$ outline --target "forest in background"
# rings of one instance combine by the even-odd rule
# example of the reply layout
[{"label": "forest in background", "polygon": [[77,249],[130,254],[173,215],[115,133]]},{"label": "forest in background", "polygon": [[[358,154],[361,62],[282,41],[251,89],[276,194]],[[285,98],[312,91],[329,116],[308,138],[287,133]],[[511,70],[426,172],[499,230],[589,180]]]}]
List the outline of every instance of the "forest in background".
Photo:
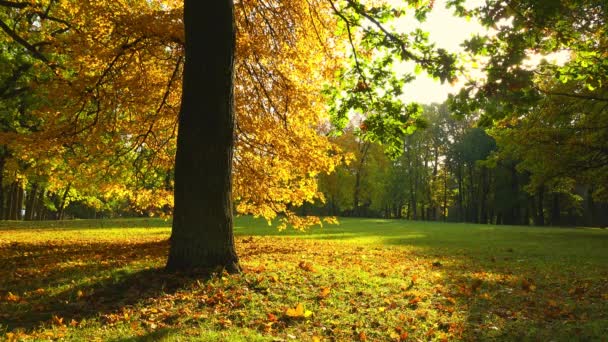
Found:
[{"label": "forest in background", "polygon": [[[359,138],[361,127],[351,124],[347,133],[335,139],[336,143],[356,157],[349,165],[340,166],[335,173],[321,176],[320,187],[326,202],[303,206],[299,213],[310,214],[361,217],[399,218],[417,220],[461,222],[515,225],[560,226],[569,225],[608,226],[608,208],[604,178],[594,176],[605,171],[606,165],[595,167],[590,163],[597,158],[605,161],[607,148],[605,129],[599,124],[596,129],[579,127],[584,123],[563,120],[580,114],[574,112],[583,108],[593,111],[588,101],[577,99],[549,117],[556,121],[540,121],[534,118],[526,118],[487,129],[479,125],[476,117],[459,118],[452,114],[447,103],[424,106],[423,117],[427,125],[405,138],[401,157],[392,160],[386,155],[381,145]],[[579,160],[588,160],[590,168],[580,167],[575,166]]]},{"label": "forest in background", "polygon": [[[267,7],[253,0],[236,6],[236,25],[239,29],[236,66],[235,202],[236,212],[272,218],[279,215],[319,215],[398,218],[508,224],[607,226],[608,143],[606,77],[608,68],[605,7],[600,1],[489,3],[474,10],[466,9],[462,1],[447,1],[456,15],[472,17],[494,30],[494,36],[476,36],[463,43],[467,56],[457,56],[431,44],[422,30],[405,33],[389,32],[384,25],[408,13],[423,21],[435,2],[405,3],[402,10],[388,4],[371,8],[353,1],[338,3],[319,1]],[[110,9],[105,4],[41,2],[1,2],[0,99],[0,219],[31,220],[161,215],[171,215],[177,116],[181,92],[179,80],[183,71],[183,32],[180,1],[116,2]],[[442,105],[421,106],[401,102],[402,86],[423,71],[441,81],[456,80],[455,58],[483,65],[485,79],[468,81],[461,92]],[[524,65],[528,52],[548,53],[569,50],[571,58],[561,66],[545,61],[533,67]],[[396,76],[391,66],[399,60],[416,62],[416,72]],[[511,25],[493,25],[511,19]],[[289,27],[301,28],[295,36]]]}]

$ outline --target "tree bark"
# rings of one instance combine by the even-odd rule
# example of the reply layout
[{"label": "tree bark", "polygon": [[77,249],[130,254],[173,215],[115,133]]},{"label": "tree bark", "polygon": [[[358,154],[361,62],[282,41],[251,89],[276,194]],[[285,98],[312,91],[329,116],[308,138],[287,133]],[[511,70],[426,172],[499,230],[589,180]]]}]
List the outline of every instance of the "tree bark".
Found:
[{"label": "tree bark", "polygon": [[360,209],[360,202],[361,182],[361,178],[363,170],[367,156],[369,148],[371,144],[367,141],[362,143],[364,144],[360,147],[361,153],[361,157],[358,164],[355,174],[355,186],[353,196],[353,208],[354,216],[358,217],[361,216]]},{"label": "tree bark", "polygon": [[559,197],[559,193],[554,193],[552,197],[551,208],[551,225],[554,226],[559,226],[561,223],[560,202]]},{"label": "tree bark", "polygon": [[235,41],[233,0],[202,1],[198,0],[184,0],[185,50],[186,57],[184,71],[182,101],[179,117],[179,127],[175,167],[174,211],[169,255],[166,268],[172,271],[209,271],[223,269],[230,272],[240,271],[233,237],[232,180],[233,139],[234,129],[233,79]]},{"label": "tree bark", "polygon": [[71,182],[66,188],[60,200],[59,206],[57,214],[57,220],[62,220],[64,219],[64,215],[67,197],[68,194],[71,188]]},{"label": "tree bark", "polygon": [[36,201],[38,194],[38,189],[39,187],[37,183],[34,183],[31,187],[31,188],[28,194],[26,202],[26,211],[24,219],[29,221],[33,220],[34,215],[35,211]]},{"label": "tree bark", "polygon": [[9,202],[7,206],[8,213],[7,214],[7,219],[10,220],[17,220],[16,214],[17,200],[17,183],[16,181],[11,184],[10,188],[9,197]]},{"label": "tree bark", "polygon": [[37,197],[35,208],[35,213],[32,215],[38,220],[43,220],[45,215],[46,209],[45,203],[44,201],[46,194],[46,190],[42,187],[39,192],[38,199]]},{"label": "tree bark", "polygon": [[448,175],[447,167],[446,165],[446,169],[444,172],[444,183],[443,202],[443,221],[446,222],[448,213],[447,210],[448,210],[447,205],[448,189],[447,185]]},{"label": "tree bark", "polygon": [[4,197],[4,190],[3,183],[5,159],[4,153],[0,153],[0,220],[2,220],[5,218],[5,214],[4,205],[5,204]]},{"label": "tree bark", "polygon": [[16,194],[15,219],[17,220],[21,220],[22,218],[22,212],[24,201],[24,191],[23,184],[20,182],[17,183]]}]

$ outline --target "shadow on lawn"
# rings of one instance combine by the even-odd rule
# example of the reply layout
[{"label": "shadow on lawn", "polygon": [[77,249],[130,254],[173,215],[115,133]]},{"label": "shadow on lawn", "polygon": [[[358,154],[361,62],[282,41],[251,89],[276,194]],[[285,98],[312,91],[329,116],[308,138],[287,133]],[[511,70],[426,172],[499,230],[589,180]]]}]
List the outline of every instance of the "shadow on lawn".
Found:
[{"label": "shadow on lawn", "polygon": [[174,333],[177,329],[165,328],[155,330],[151,331],[141,336],[132,337],[115,339],[109,340],[112,342],[151,342],[160,341]]},{"label": "shadow on lawn", "polygon": [[[0,297],[6,298],[8,292],[19,295],[20,299],[11,301],[0,301],[0,325],[8,331],[21,330],[29,331],[46,324],[53,324],[53,316],[62,318],[65,325],[73,319],[77,321],[119,311],[122,307],[127,307],[166,294],[171,294],[201,278],[167,273],[160,267],[166,256],[168,245],[167,241],[159,241],[127,245],[94,243],[88,244],[68,244],[53,246],[32,245],[24,243],[12,244],[7,248],[0,249],[1,256],[0,267],[4,275],[0,278]],[[56,287],[67,288],[59,293],[49,294]],[[148,340],[156,340],[155,336],[150,336]]]}]

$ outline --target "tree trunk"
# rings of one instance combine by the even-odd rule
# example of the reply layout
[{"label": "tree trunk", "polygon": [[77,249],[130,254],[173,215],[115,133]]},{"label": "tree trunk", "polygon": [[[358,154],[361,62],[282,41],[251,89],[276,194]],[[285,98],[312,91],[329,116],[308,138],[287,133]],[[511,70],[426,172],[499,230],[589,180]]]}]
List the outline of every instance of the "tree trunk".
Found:
[{"label": "tree trunk", "polygon": [[36,202],[35,209],[34,217],[39,220],[43,220],[45,211],[46,211],[46,207],[44,201],[46,193],[46,190],[43,188],[41,188]]},{"label": "tree trunk", "polygon": [[5,218],[5,214],[4,205],[5,204],[4,197],[4,192],[3,181],[5,161],[5,157],[4,153],[0,153],[0,220],[2,220]]},{"label": "tree trunk", "polygon": [[15,208],[15,216],[16,220],[21,220],[22,218],[22,212],[24,201],[24,190],[23,186],[21,182],[17,182],[16,197],[16,202],[17,204]]},{"label": "tree trunk", "polygon": [[588,186],[586,193],[585,224],[589,226],[595,226],[596,224],[595,219],[596,221],[596,211],[595,202],[593,197],[594,187],[592,186]]},{"label": "tree trunk", "polygon": [[467,222],[478,223],[477,216],[477,201],[475,191],[474,180],[475,182],[474,175],[474,168],[473,163],[469,163],[468,166],[469,186],[467,206]]},{"label": "tree trunk", "polygon": [[26,204],[26,211],[24,219],[29,221],[33,220],[36,207],[36,201],[38,194],[38,189],[39,187],[37,183],[34,183],[31,187],[31,188],[27,197]]},{"label": "tree trunk", "polygon": [[59,220],[63,220],[64,218],[64,214],[67,197],[68,194],[71,188],[71,182],[66,188],[61,198],[57,214],[57,219]]},{"label": "tree trunk", "polygon": [[353,208],[354,216],[358,217],[361,216],[359,208],[360,204],[361,180],[361,176],[370,145],[372,145],[366,141],[360,150],[362,151],[360,160],[358,166],[356,170],[355,179],[355,185],[353,197]]},{"label": "tree trunk", "polygon": [[444,184],[443,203],[443,221],[446,222],[448,213],[447,210],[448,210],[447,205],[448,189],[447,188],[448,173],[447,168],[444,172]]},{"label": "tree trunk", "polygon": [[481,193],[479,207],[479,223],[483,224],[487,224],[487,196],[489,191],[489,187],[486,181],[487,177],[487,172],[485,168],[482,168],[482,177],[480,186],[481,190],[480,189]]},{"label": "tree trunk", "polygon": [[561,224],[560,205],[559,197],[559,193],[554,193],[552,197],[551,214],[551,225],[554,226],[558,226]]},{"label": "tree trunk", "polygon": [[17,214],[16,216],[17,208],[16,210],[17,204],[17,182],[13,182],[10,187],[9,198],[7,219],[10,220],[17,220]]},{"label": "tree trunk", "polygon": [[233,78],[235,42],[233,0],[202,1],[198,0],[184,0],[185,48],[186,57],[184,71],[182,101],[179,118],[175,172],[174,213],[169,256],[166,266],[168,270],[207,271],[223,269],[229,272],[236,272],[240,270],[234,242],[233,225],[232,195],[231,191],[234,123]]},{"label": "tree trunk", "polygon": [[463,200],[463,182],[462,171],[462,167],[460,164],[458,167],[457,181],[458,183],[458,194],[457,198],[458,204],[457,203],[458,209],[458,221],[461,222],[465,221],[464,215]]}]

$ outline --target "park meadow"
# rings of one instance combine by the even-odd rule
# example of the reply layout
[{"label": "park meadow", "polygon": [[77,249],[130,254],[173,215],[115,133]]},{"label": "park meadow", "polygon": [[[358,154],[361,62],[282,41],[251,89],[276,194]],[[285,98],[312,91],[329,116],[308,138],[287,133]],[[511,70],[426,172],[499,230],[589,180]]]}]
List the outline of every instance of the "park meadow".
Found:
[{"label": "park meadow", "polygon": [[576,340],[600,340],[608,334],[608,268],[604,267],[608,254],[608,231],[601,229],[500,226],[375,219],[341,219],[339,225],[325,225],[302,232],[289,229],[281,232],[259,219],[240,217],[235,222],[236,244],[243,270],[240,274],[215,273],[204,279],[185,274],[171,274],[163,270],[167,252],[170,223],[160,219],[83,220],[60,222],[5,222],[0,227],[0,297],[0,331],[4,340],[213,341],[300,341],[535,340],[571,341]]},{"label": "park meadow", "polygon": [[0,341],[329,341],[608,341],[608,0],[0,0]]}]

